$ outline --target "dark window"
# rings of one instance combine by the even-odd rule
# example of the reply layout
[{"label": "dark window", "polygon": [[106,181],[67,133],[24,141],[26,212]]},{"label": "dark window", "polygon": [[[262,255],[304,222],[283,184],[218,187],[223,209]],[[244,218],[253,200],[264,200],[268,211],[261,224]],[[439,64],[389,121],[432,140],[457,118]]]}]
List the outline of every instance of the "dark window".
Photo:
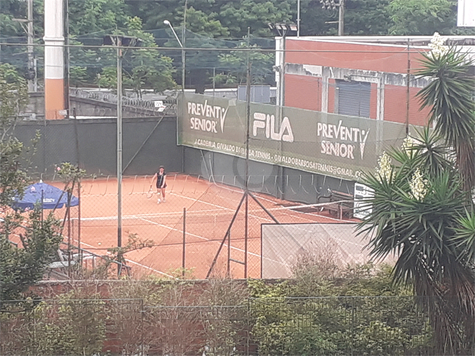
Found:
[{"label": "dark window", "polygon": [[366,117],[370,118],[370,106],[371,84],[366,82],[361,82],[338,80],[336,82],[336,103],[337,113],[340,114],[352,116]]}]

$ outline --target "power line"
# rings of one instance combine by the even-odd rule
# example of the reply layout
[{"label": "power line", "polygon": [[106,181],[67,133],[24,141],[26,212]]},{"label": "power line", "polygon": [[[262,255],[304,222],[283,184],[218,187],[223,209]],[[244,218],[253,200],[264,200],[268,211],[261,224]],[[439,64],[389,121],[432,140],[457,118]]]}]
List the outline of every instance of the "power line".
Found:
[{"label": "power line", "polygon": [[[244,47],[235,47],[231,48],[227,47],[185,47],[186,51],[215,52],[257,52],[272,53],[276,52],[276,48],[266,48],[252,47],[248,48]],[[369,52],[366,50],[339,50],[331,49],[327,50],[313,49],[286,49],[286,53],[352,53],[357,54],[359,53],[363,54]],[[64,44],[62,45],[47,45],[53,47],[68,47],[72,49],[115,49],[117,47],[100,45],[74,45],[72,44],[68,45]],[[128,48],[128,51],[144,50],[165,51],[163,52],[172,51],[181,51],[181,47],[147,46],[142,47]],[[408,52],[405,47],[401,47],[401,52],[387,51],[376,51],[372,53],[398,55],[396,54],[407,53],[420,53],[420,48],[412,48]],[[8,47],[23,47],[27,45],[24,43],[16,43],[0,42],[0,45]],[[45,47],[45,44],[34,44],[33,47]]]}]

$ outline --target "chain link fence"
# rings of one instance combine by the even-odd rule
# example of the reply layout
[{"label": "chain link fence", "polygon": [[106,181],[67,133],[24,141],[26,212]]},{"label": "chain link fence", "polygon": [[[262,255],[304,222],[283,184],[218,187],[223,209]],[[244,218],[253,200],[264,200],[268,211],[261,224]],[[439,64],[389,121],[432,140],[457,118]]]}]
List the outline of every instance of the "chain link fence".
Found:
[{"label": "chain link fence", "polygon": [[2,355],[91,355],[95,354],[128,355],[301,355],[309,354],[340,355],[431,355],[431,333],[426,314],[416,307],[413,297],[345,297],[249,299],[241,305],[185,305],[181,303],[168,305],[150,304],[151,296],[145,299],[71,299],[66,295],[55,300],[12,302],[3,302],[0,317],[0,348]]},{"label": "chain link fence", "polygon": [[[118,269],[138,277],[143,277],[151,274],[171,278],[177,276],[200,279],[215,276],[231,276],[235,278],[287,278],[301,253],[322,254],[326,249],[322,246],[330,244],[338,254],[341,263],[366,263],[369,259],[364,237],[359,237],[354,233],[356,220],[347,215],[339,217],[332,207],[339,202],[308,204],[285,201],[257,191],[247,193],[239,186],[217,183],[204,178],[168,172],[167,177],[166,201],[158,203],[163,197],[150,190],[151,176],[124,177],[121,200],[122,208],[122,247],[118,249],[117,194],[117,183],[115,177],[83,180],[73,194],[80,197],[80,206],[55,210],[55,215],[63,221],[62,233],[64,237],[58,262],[50,266],[59,269],[51,276],[93,276],[114,277]],[[279,232],[263,233],[264,226],[274,226]],[[50,184],[61,187],[61,181],[50,180]],[[316,228],[320,233],[312,233]]]},{"label": "chain link fence", "polygon": [[[426,122],[426,112],[420,112],[414,94],[429,81],[414,75],[429,37],[419,44],[405,38],[382,45],[352,45],[344,50],[334,44],[287,38],[286,50],[272,39],[250,38],[248,43],[219,41],[187,33],[188,49],[176,48],[175,40],[163,32],[158,47],[128,48],[123,58],[124,72],[122,151],[123,181],[119,191],[117,176],[118,155],[116,71],[116,48],[104,47],[99,37],[70,45],[69,111],[64,120],[43,120],[41,94],[32,92],[29,110],[34,116],[25,115],[15,128],[14,135],[36,152],[27,168],[36,181],[42,179],[63,188],[54,171],[66,161],[86,170],[87,175],[73,194],[80,198],[80,207],[56,214],[66,222],[63,229],[67,253],[59,258],[61,273],[66,276],[72,272],[63,269],[65,264],[82,266],[87,273],[107,266],[109,277],[124,269],[137,276],[154,274],[169,278],[177,275],[201,278],[217,275],[263,278],[263,260],[279,265],[266,276],[287,277],[298,256],[290,258],[288,251],[298,245],[290,241],[304,238],[305,234],[294,232],[267,239],[270,246],[282,245],[272,259],[263,249],[262,224],[326,224],[358,221],[354,217],[355,184],[362,171],[375,169],[380,153],[392,146],[399,145],[404,137]],[[365,246],[368,238],[357,236],[346,226],[325,237],[346,262],[363,262],[369,259]],[[139,84],[156,74],[158,59],[173,58],[176,69],[180,69],[182,50],[186,58],[185,78],[180,78],[180,70],[172,75],[176,83],[186,81],[186,91],[176,84],[164,89]],[[28,60],[23,44],[2,43],[2,59],[24,72]],[[167,172],[166,196],[159,196],[150,184],[159,165],[164,165]],[[141,57],[151,72],[140,79],[136,64]],[[312,241],[303,249],[305,253],[320,253],[324,248]],[[247,106],[246,81],[249,73],[251,101]],[[41,45],[35,46],[35,56],[42,56]],[[40,140],[30,144],[38,131]],[[155,84],[164,82],[153,76]],[[38,61],[39,73],[44,62]],[[322,242],[322,234],[314,234]]]}]

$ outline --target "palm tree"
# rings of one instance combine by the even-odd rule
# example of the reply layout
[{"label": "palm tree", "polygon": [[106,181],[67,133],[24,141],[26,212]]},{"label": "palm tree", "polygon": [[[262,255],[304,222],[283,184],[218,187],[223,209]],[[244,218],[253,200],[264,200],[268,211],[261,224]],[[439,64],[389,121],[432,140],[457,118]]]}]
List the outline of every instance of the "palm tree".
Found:
[{"label": "palm tree", "polygon": [[421,90],[418,95],[421,101],[421,108],[430,107],[430,119],[429,123],[434,125],[435,130],[455,151],[457,164],[466,190],[470,191],[475,185],[475,160],[474,156],[475,144],[475,103],[473,99],[475,84],[475,77],[468,75],[472,64],[468,52],[464,53],[453,47],[445,50],[426,53],[422,62],[423,68],[418,71],[418,75],[433,78],[430,84]]},{"label": "palm tree", "polygon": [[367,174],[364,179],[365,184],[372,188],[375,193],[371,203],[371,211],[359,226],[361,233],[369,233],[371,237],[369,244],[373,258],[383,258],[394,252],[398,257],[393,272],[394,282],[412,285],[419,304],[428,312],[434,332],[438,351],[457,353],[470,347],[466,345],[472,332],[471,326],[475,321],[475,276],[472,271],[475,248],[475,227],[475,217],[471,212],[471,202],[463,190],[460,175],[446,155],[447,147],[436,144],[437,136],[425,132],[427,142],[422,140],[408,149],[394,150],[388,154],[394,162],[388,173]]},{"label": "palm tree", "polygon": [[418,304],[427,311],[433,328],[437,352],[456,354],[470,352],[473,347],[473,336],[475,321],[475,277],[474,270],[475,248],[475,212],[470,193],[475,181],[474,146],[475,126],[473,94],[474,80],[467,77],[469,63],[468,56],[452,48],[442,52],[425,54],[424,67],[418,74],[433,77],[431,84],[420,91],[419,96],[422,101],[422,107],[430,107],[430,123],[435,127],[432,131],[427,128],[413,141],[408,140],[403,148],[390,151],[381,162],[387,162],[376,174],[367,173],[363,179],[364,183],[374,190],[374,196],[369,203],[369,213],[359,226],[360,233],[368,233],[370,237],[369,245],[373,258],[383,258],[394,252],[398,257],[394,269],[394,282],[412,285]]}]

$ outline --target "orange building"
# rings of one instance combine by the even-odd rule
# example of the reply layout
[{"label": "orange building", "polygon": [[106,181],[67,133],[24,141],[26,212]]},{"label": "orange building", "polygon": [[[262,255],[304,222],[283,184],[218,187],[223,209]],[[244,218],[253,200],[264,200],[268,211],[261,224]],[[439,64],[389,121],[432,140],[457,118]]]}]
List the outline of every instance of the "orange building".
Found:
[{"label": "orange building", "polygon": [[[344,37],[285,37],[285,46],[281,37],[276,39],[276,62],[277,104],[298,108],[403,123],[410,125],[423,125],[427,123],[428,109],[420,110],[420,105],[416,95],[419,90],[428,84],[430,78],[417,78],[417,70],[422,67],[422,53],[430,50],[428,45],[432,37]],[[465,50],[471,50],[475,54],[475,41],[473,37],[454,36],[446,38],[450,43],[461,46]],[[284,67],[284,78],[280,76]]]}]

